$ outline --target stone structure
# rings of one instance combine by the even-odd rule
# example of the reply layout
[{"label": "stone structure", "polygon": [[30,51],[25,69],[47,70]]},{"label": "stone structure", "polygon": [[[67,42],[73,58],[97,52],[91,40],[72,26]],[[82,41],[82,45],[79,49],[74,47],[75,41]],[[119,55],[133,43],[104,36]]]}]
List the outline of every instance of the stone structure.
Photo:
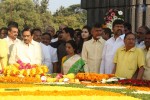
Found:
[{"label": "stone structure", "polygon": [[150,0],[81,0],[81,8],[87,10],[87,24],[91,26],[93,24],[96,22],[100,22],[102,25],[104,22],[104,17],[107,11],[111,8],[116,8],[122,10],[124,13],[124,17],[126,22],[128,22],[132,24],[132,31],[135,32],[137,28],[138,27],[142,25],[148,25],[146,26],[150,27]]}]

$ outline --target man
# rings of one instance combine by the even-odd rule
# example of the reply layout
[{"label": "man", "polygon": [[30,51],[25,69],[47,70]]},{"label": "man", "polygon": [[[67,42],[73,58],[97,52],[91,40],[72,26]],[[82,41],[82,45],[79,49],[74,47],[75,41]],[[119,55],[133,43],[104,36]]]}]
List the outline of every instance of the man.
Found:
[{"label": "man", "polygon": [[42,48],[42,64],[48,65],[46,66],[49,68],[49,72],[47,72],[51,74],[52,73],[57,73],[57,64],[58,60],[57,55],[57,49],[50,46],[49,44],[51,40],[51,37],[49,33],[43,33],[42,36],[42,43],[40,43]]},{"label": "man", "polygon": [[55,30],[53,26],[48,26],[46,30],[46,33],[49,33],[51,36],[52,37],[51,42],[56,42],[58,40],[57,35],[55,32]]},{"label": "man", "polygon": [[[116,53],[114,59],[115,66],[113,72],[117,77],[121,77],[131,79],[131,78],[142,79],[142,77],[144,70],[145,61],[144,54],[142,50],[143,49],[137,48],[135,46],[135,35],[132,33],[127,33],[124,38],[124,40],[125,46],[119,48]],[[137,77],[136,75],[137,73]]]},{"label": "man", "polygon": [[61,34],[61,38],[62,42],[61,43],[58,47],[57,54],[58,52],[58,72],[61,72],[61,66],[62,58],[67,55],[65,43],[70,40],[72,40],[74,35],[74,31],[73,28],[71,28],[67,27],[63,29]]},{"label": "man", "polygon": [[143,75],[143,79],[146,80],[150,80],[150,31],[148,31],[145,35],[144,44],[145,42],[145,48],[143,48],[145,54],[146,60],[145,70]]},{"label": "man", "polygon": [[132,27],[130,23],[126,22],[124,24],[124,33],[126,34],[130,32],[132,32]]},{"label": "man", "polygon": [[8,29],[8,35],[5,39],[7,42],[9,51],[8,54],[9,56],[12,50],[12,48],[15,43],[19,43],[20,41],[21,40],[17,39],[18,33],[18,24],[15,22],[11,22],[10,24],[9,22]]},{"label": "man", "polygon": [[137,39],[136,43],[137,41],[136,45],[137,47],[142,48],[144,47],[144,41],[145,35],[150,29],[146,26],[140,26],[137,30]]},{"label": "man", "polygon": [[113,30],[114,36],[107,40],[104,46],[103,52],[102,55],[102,61],[100,67],[100,73],[107,74],[111,74],[114,66],[113,60],[115,53],[119,47],[123,46],[124,44],[123,40],[124,36],[124,21],[122,20],[115,20],[113,23]]},{"label": "man", "polygon": [[41,42],[42,32],[39,28],[34,28],[31,32],[31,33],[33,36],[33,40],[40,43]]},{"label": "man", "polygon": [[41,64],[42,60],[41,49],[40,44],[32,39],[31,33],[29,28],[25,28],[22,32],[23,41],[18,43],[15,43],[12,50],[9,61],[9,64],[13,64],[17,62],[19,60],[20,60],[25,63],[36,64]]},{"label": "man", "polygon": [[102,51],[104,46],[105,40],[101,37],[103,32],[102,26],[99,24],[95,24],[92,28],[91,32],[92,34],[92,39],[88,41],[84,42],[82,52],[82,57],[85,62],[84,71],[86,72],[93,73],[91,72],[98,73],[99,73],[100,67],[102,56]]},{"label": "man", "polygon": [[112,33],[110,28],[103,28],[104,32],[102,36],[105,41],[106,39],[106,41],[111,38]]},{"label": "man", "polygon": [[8,29],[6,27],[2,27],[0,30],[0,39],[6,38],[8,34]]},{"label": "man", "polygon": [[7,43],[4,39],[0,39],[0,49],[1,47],[0,52],[0,75],[3,71],[5,66],[6,67],[7,66],[8,58],[8,48]]}]

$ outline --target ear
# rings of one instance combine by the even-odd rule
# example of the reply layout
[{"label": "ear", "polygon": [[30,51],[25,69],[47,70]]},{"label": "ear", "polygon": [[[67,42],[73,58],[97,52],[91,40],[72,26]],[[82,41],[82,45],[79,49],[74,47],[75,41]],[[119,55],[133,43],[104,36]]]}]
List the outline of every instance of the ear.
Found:
[{"label": "ear", "polygon": [[11,34],[9,30],[8,33],[9,36]]}]

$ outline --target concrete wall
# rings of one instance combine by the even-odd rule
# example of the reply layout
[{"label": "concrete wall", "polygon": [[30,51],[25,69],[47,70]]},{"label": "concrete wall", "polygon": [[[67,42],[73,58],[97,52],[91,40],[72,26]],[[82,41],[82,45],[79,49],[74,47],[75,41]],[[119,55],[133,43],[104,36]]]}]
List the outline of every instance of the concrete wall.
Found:
[{"label": "concrete wall", "polygon": [[[126,22],[128,22],[132,24],[132,28],[133,32],[135,32],[137,28],[138,27],[142,25],[148,25],[146,26],[150,27],[150,0],[81,0],[81,8],[86,9],[87,11],[87,24],[91,26],[95,23],[98,22],[102,24],[104,23],[104,19],[103,19],[107,11],[111,8],[116,8],[121,9],[124,13],[124,17]],[[145,4],[144,6],[142,5]]]}]

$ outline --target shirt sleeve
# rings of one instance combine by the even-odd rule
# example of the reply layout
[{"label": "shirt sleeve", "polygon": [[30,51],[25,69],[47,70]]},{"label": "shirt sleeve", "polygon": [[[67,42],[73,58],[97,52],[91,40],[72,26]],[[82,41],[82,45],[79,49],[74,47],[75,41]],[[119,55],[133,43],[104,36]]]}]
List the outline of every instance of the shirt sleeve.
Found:
[{"label": "shirt sleeve", "polygon": [[139,49],[138,52],[138,66],[139,68],[143,66],[144,68],[145,64],[145,60],[144,51],[143,53],[142,49],[138,48]]},{"label": "shirt sleeve", "polygon": [[42,64],[42,50],[40,44],[37,45],[38,54],[37,52],[36,63],[38,64]]},{"label": "shirt sleeve", "polygon": [[105,64],[105,58],[107,47],[105,43],[102,54],[102,61],[100,67],[100,73],[103,74],[104,74]]},{"label": "shirt sleeve", "polygon": [[57,49],[53,48],[52,49],[52,53],[50,53],[51,55],[51,60],[54,64],[54,62],[58,62]]},{"label": "shirt sleeve", "polygon": [[9,60],[9,64],[13,64],[16,63],[17,53],[17,47],[18,46],[14,45],[11,52]]},{"label": "shirt sleeve", "polygon": [[87,49],[86,48],[86,43],[84,43],[83,46],[81,54],[82,58],[84,61],[85,62],[84,69],[85,72],[89,72],[89,69],[87,65],[88,53]]},{"label": "shirt sleeve", "polygon": [[117,63],[118,58],[118,54],[119,50],[118,48],[117,50],[114,57],[113,62],[116,63]]}]

